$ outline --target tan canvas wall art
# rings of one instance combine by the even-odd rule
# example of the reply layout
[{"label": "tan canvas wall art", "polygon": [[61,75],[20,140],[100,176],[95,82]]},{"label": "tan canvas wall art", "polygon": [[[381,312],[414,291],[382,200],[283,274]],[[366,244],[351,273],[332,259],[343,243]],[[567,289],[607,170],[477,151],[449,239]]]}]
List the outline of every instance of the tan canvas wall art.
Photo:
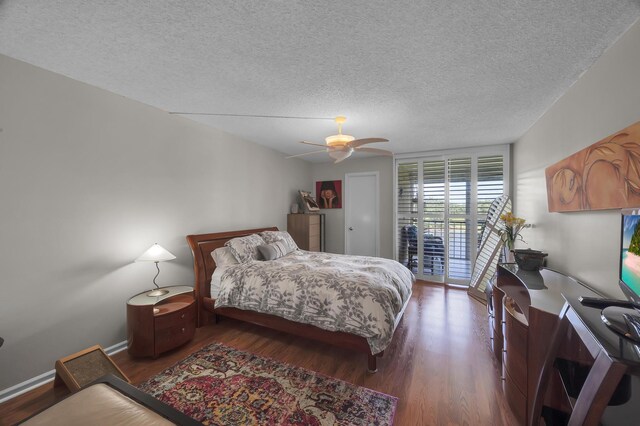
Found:
[{"label": "tan canvas wall art", "polygon": [[549,212],[562,212],[640,207],[640,121],[610,136],[545,169]]}]

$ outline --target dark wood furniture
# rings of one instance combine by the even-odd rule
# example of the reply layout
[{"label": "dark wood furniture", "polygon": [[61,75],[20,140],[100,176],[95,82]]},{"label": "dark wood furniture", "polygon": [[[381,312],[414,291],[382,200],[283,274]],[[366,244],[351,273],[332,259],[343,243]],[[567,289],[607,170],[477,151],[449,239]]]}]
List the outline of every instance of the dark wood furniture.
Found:
[{"label": "dark wood furniture", "polygon": [[148,292],[144,292],[130,298],[127,304],[127,330],[128,352],[135,357],[152,356],[156,358],[162,353],[175,348],[191,340],[194,336],[196,325],[197,305],[192,287],[186,286],[163,287],[170,292],[161,296],[148,296]]},{"label": "dark wood furniture", "polygon": [[287,214],[287,231],[292,237],[300,249],[310,251],[321,251],[321,216],[318,214]]},{"label": "dark wood furniture", "polygon": [[[640,346],[609,329],[601,319],[601,308],[583,306],[576,297],[566,296],[566,301],[560,313],[560,321],[553,334],[536,387],[529,424],[538,425],[545,405],[544,398],[549,388],[549,383],[554,376],[560,376],[565,392],[562,396],[570,402],[570,410],[565,417],[568,425],[636,424],[640,421],[639,396],[632,393],[632,380],[638,382],[637,378],[640,371]],[[580,338],[587,360],[577,361],[566,358],[566,340],[571,334]]]},{"label": "dark wood furniture", "polygon": [[214,308],[215,300],[211,298],[210,288],[212,275],[216,267],[210,252],[222,246],[229,240],[236,237],[245,236],[268,230],[279,230],[272,227],[226,232],[195,235],[190,235],[186,237],[194,257],[195,293],[198,306],[198,327],[205,325],[218,316],[233,318],[291,334],[366,353],[368,357],[368,369],[371,373],[376,371],[376,357],[382,356],[383,352],[372,354],[366,338],[343,332],[328,331],[312,325],[297,323],[277,316],[234,308]]},{"label": "dark wood furniture", "polygon": [[[519,270],[515,264],[499,264],[497,271],[497,279],[492,291],[492,304],[494,308],[489,317],[492,349],[502,366],[503,391],[511,408],[521,424],[525,424],[530,416],[537,389],[537,382],[544,363],[547,348],[550,343],[550,338],[559,323],[559,316],[564,305],[563,294],[576,297],[583,296],[599,297],[596,292],[577,280],[549,269],[534,271]],[[570,411],[569,403],[561,395],[562,388],[559,376],[553,375],[550,379],[550,390],[546,393],[545,405],[560,412]],[[565,358],[582,360],[584,351],[580,340],[574,335],[569,335],[566,339],[561,352]]]},{"label": "dark wood furniture", "polygon": [[108,374],[116,376],[120,379],[130,382],[127,377],[106,353],[100,345],[96,345],[60,359],[55,362],[55,367],[56,373],[54,383],[56,386],[64,384],[71,392],[75,392],[97,379]]},{"label": "dark wood furniture", "polygon": [[[143,392],[126,382],[112,375],[106,375],[89,384],[78,392],[33,415],[21,422],[27,425],[62,424],[100,424],[113,422],[112,414],[120,415],[119,420],[124,422],[153,424],[166,419],[176,425],[200,425],[201,423],[176,410],[172,407]],[[85,397],[86,390],[94,386],[107,386],[112,392],[103,391]],[[108,398],[95,400],[94,395],[103,395]]]},{"label": "dark wood furniture", "polygon": [[504,293],[498,289],[494,289],[495,285],[495,279],[489,282],[486,289],[486,295],[489,324],[488,328],[490,341],[490,347],[499,364],[501,364],[502,360],[503,339],[502,332],[502,300],[504,296]]}]

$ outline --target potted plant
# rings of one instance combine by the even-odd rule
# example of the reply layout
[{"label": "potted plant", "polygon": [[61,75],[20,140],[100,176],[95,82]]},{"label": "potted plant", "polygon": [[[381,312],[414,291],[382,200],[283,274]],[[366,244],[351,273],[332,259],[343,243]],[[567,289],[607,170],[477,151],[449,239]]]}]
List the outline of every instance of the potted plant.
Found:
[{"label": "potted plant", "polygon": [[500,220],[504,223],[504,230],[501,236],[504,246],[504,256],[507,263],[514,263],[514,256],[512,252],[513,251],[516,239],[526,243],[522,237],[521,234],[522,229],[531,227],[531,224],[527,224],[525,219],[517,217],[511,212],[508,212],[500,216]]}]

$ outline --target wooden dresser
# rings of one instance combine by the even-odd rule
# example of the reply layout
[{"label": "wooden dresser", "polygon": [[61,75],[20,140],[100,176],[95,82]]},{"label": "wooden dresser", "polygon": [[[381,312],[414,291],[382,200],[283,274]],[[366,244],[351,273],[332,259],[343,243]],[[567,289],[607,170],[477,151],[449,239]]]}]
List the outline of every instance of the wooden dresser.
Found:
[{"label": "wooden dresser", "polygon": [[[491,347],[502,366],[501,373],[504,393],[509,405],[521,424],[525,424],[531,412],[539,378],[551,337],[559,321],[559,315],[563,308],[565,301],[562,294],[577,297],[581,296],[600,297],[595,291],[574,279],[551,270],[529,271],[519,270],[515,264],[500,264],[497,271],[497,279],[493,287],[489,313]],[[561,412],[571,411],[565,398],[561,398],[562,386],[559,377],[553,377],[545,399],[545,405]],[[578,337],[573,335],[567,337],[563,350],[563,356],[570,359],[578,357],[586,350]]]},{"label": "wooden dresser", "polygon": [[287,231],[293,238],[300,249],[310,251],[321,251],[321,215],[317,214],[288,214],[287,219]]}]

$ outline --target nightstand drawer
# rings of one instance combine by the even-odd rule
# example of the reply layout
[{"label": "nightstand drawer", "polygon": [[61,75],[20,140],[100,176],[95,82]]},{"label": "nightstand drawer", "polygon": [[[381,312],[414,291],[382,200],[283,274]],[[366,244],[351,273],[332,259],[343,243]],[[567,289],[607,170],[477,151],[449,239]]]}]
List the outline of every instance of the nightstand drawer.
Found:
[{"label": "nightstand drawer", "polygon": [[[158,332],[163,329],[167,329],[190,323],[195,323],[195,301],[191,301],[190,303],[184,302],[179,302],[169,303],[159,306],[160,312],[155,317],[155,327]],[[171,312],[163,313],[165,307]]]},{"label": "nightstand drawer", "polygon": [[187,342],[193,338],[195,331],[195,322],[191,321],[188,323],[160,330],[157,330],[156,335],[155,350],[157,354],[170,350]]}]

